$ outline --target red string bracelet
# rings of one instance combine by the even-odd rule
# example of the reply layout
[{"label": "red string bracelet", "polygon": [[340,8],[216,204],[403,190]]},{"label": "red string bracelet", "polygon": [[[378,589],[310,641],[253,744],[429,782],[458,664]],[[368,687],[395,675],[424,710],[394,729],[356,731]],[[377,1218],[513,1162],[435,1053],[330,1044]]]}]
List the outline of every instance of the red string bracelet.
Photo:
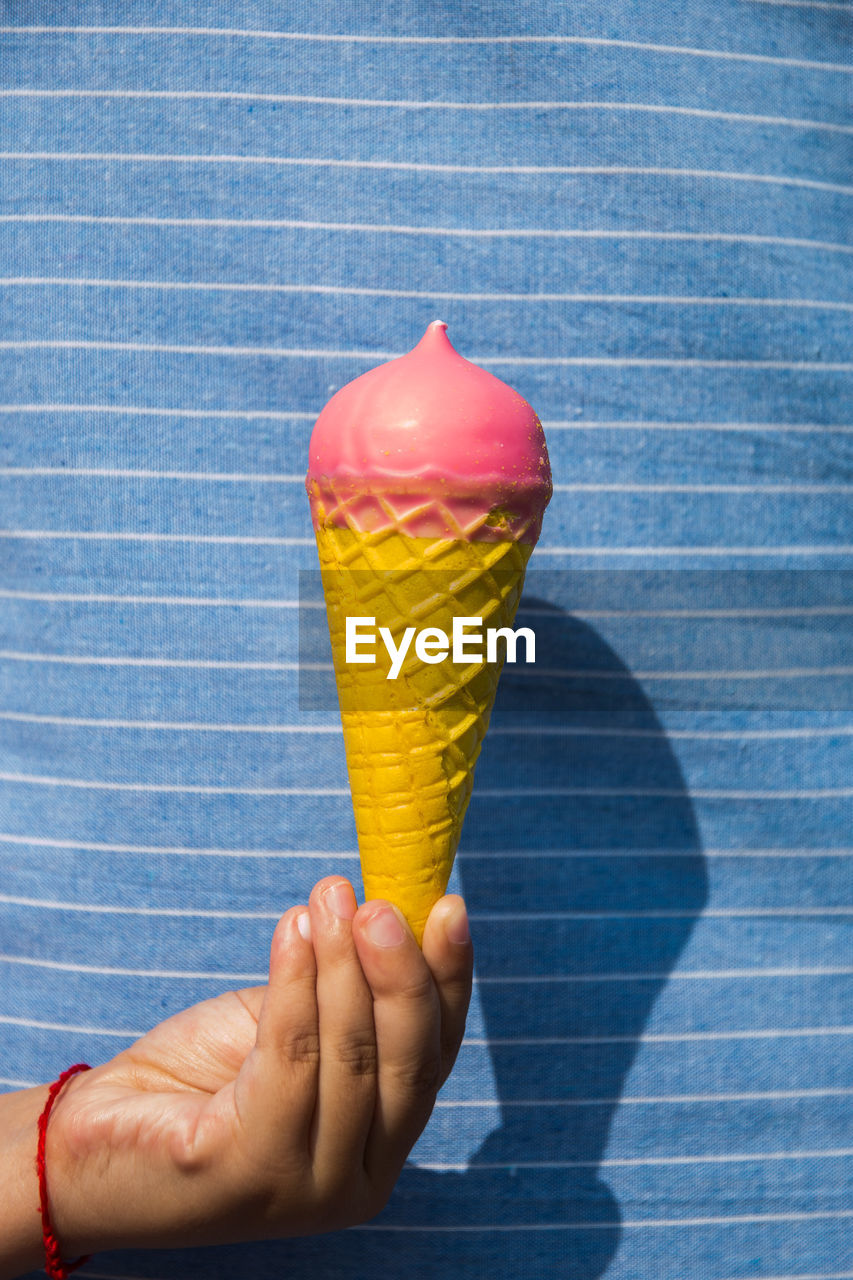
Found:
[{"label": "red string bracelet", "polygon": [[36,1164],[38,1173],[43,1238],[46,1260],[45,1270],[50,1280],[67,1280],[68,1274],[89,1260],[90,1255],[82,1257],[73,1263],[65,1265],[61,1259],[60,1247],[50,1219],[48,1204],[45,1149],[46,1141],[47,1123],[56,1098],[67,1080],[77,1073],[91,1069],[89,1064],[78,1063],[65,1070],[50,1087],[47,1100],[38,1122],[38,1140]]}]

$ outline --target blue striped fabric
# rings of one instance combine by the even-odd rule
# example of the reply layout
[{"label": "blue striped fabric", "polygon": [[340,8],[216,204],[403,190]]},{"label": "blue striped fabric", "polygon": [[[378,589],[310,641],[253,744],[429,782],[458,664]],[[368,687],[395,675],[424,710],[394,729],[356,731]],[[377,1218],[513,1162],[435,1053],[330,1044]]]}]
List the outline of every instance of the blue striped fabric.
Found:
[{"label": "blue striped fabric", "polygon": [[299,675],[298,577],[317,563],[302,482],[312,421],[332,391],[376,363],[408,350],[439,315],[458,349],[519,389],[543,417],[557,485],[522,607],[539,640],[536,670],[505,672],[453,879],[468,900],[477,950],[476,994],[460,1060],[385,1212],[365,1227],[320,1238],[205,1250],[100,1254],[80,1274],[105,1277],[565,1277],[569,1280],[785,1280],[853,1276],[853,882],[851,878],[853,313],[853,5],[822,0],[718,0],[364,5],[352,0],[2,2],[0,17],[0,1089],[51,1079],[74,1060],[104,1061],[171,1012],[232,986],[263,981],[273,921],[324,873],[359,873],[337,712],[319,673]]}]

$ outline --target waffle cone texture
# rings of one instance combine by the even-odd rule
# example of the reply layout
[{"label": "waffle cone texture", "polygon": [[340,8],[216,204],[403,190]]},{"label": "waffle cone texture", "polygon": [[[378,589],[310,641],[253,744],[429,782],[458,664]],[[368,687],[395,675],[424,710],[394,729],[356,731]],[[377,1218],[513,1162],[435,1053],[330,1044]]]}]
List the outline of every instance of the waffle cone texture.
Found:
[{"label": "waffle cone texture", "polygon": [[390,662],[385,646],[377,639],[375,664],[363,665],[345,662],[346,617],[375,617],[375,631],[387,626],[398,645],[406,627],[437,627],[451,637],[454,616],[481,617],[485,628],[512,627],[532,546],[516,539],[455,537],[412,536],[398,519],[392,526],[369,532],[320,521],[316,533],[366,900],[383,897],[401,909],[420,944],[431,907],[446,890],[473,785],[475,767],[493,707],[503,659],[454,664],[450,655],[437,664],[421,663],[411,645],[396,680],[387,678]]}]

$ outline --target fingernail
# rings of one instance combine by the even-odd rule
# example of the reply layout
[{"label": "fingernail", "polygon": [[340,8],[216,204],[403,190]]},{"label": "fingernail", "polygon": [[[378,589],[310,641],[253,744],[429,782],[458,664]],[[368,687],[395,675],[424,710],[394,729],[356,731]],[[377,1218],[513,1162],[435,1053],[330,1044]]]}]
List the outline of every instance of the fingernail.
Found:
[{"label": "fingernail", "polygon": [[323,901],[332,912],[341,919],[351,920],[355,914],[357,908],[351,888],[345,881],[338,881],[323,892]]},{"label": "fingernail", "polygon": [[458,944],[464,944],[470,942],[470,933],[466,908],[462,902],[453,908],[446,918],[445,925],[446,935],[451,942]]},{"label": "fingernail", "polygon": [[405,932],[402,924],[392,907],[383,907],[370,917],[366,923],[365,928],[369,940],[376,945],[382,947],[392,947],[400,945],[405,940]]},{"label": "fingernail", "polygon": [[311,937],[311,931],[310,916],[307,911],[303,911],[297,918],[297,929],[304,940],[309,941]]}]

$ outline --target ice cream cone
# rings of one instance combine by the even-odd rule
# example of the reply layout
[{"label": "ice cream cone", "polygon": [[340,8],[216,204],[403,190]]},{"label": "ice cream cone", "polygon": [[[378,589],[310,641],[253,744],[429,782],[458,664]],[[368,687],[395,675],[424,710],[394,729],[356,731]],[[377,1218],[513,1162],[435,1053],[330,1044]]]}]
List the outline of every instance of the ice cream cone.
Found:
[{"label": "ice cream cone", "polygon": [[[474,772],[494,701],[503,658],[450,661],[422,661],[411,646],[394,679],[387,649],[377,643],[374,662],[347,662],[345,635],[347,618],[373,618],[375,633],[386,627],[397,647],[406,629],[436,628],[450,637],[455,617],[479,618],[490,628],[511,628],[519,601],[525,572],[551,488],[544,438],[537,417],[516,392],[456,354],[446,337],[443,324],[435,322],[413,353],[358,378],[333,397],[315,427],[307,483],[319,553],[366,899],[382,897],[400,907],[420,943],[430,909],[446,890],[473,785]],[[488,415],[484,401],[511,423],[486,422],[486,431],[473,430]],[[445,393],[431,406],[429,393],[444,383]],[[388,370],[396,374],[396,394],[389,397]],[[467,425],[467,448],[459,432]]]}]

